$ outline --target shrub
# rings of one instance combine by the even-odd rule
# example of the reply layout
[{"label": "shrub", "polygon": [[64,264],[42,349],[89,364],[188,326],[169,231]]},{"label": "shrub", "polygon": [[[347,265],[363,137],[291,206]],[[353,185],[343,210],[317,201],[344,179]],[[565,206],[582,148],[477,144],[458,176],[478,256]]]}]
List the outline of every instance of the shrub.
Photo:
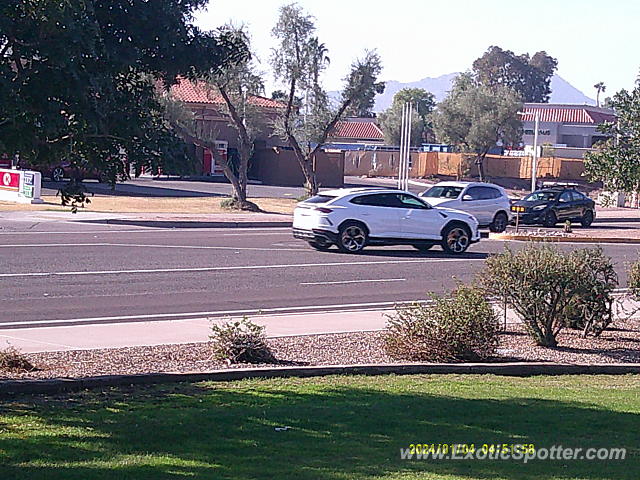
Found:
[{"label": "shrub", "polygon": [[28,372],[36,370],[35,366],[17,349],[14,347],[8,347],[0,351],[0,371],[7,371]]},{"label": "shrub", "polygon": [[274,363],[275,359],[267,343],[265,332],[265,327],[257,325],[246,318],[241,319],[243,320],[226,322],[220,325],[212,324],[210,339],[213,351],[213,356],[219,360],[223,360],[232,363]]},{"label": "shrub", "polygon": [[507,247],[506,252],[488,257],[485,268],[479,275],[480,283],[488,293],[503,299],[520,317],[536,344],[546,346],[557,346],[557,336],[564,326],[572,324],[583,329],[584,333],[600,334],[611,322],[613,301],[611,294],[617,283],[617,277],[611,259],[604,255],[601,248],[575,250],[568,253],[546,244],[531,244],[515,253]]},{"label": "shrub", "polygon": [[261,211],[257,204],[254,203],[247,200],[241,201],[235,198],[225,198],[220,203],[220,208],[228,210],[235,210],[257,212]]},{"label": "shrub", "polygon": [[629,292],[632,298],[637,301],[640,301],[640,259],[631,265],[628,275],[628,284]]},{"label": "shrub", "polygon": [[498,344],[499,321],[493,309],[478,288],[461,285],[447,297],[434,296],[431,304],[412,304],[408,306],[398,306],[394,315],[389,316],[384,339],[385,350],[393,358],[415,361],[472,361],[487,358],[493,354]]},{"label": "shrub", "polygon": [[614,300],[612,296],[614,290],[618,284],[618,279],[611,259],[603,254],[601,249],[582,249],[574,252],[577,265],[576,275],[578,282],[577,292],[568,306],[566,311],[565,324],[571,328],[583,330],[583,336],[590,334],[598,336],[613,322],[613,306]]}]

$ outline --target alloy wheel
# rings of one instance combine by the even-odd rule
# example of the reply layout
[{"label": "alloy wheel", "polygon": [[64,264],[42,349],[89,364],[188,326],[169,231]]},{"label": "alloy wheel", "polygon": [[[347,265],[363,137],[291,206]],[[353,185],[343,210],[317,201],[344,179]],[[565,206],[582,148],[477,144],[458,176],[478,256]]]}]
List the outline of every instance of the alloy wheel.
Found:
[{"label": "alloy wheel", "polygon": [[464,252],[470,244],[468,233],[461,227],[457,227],[450,230],[447,236],[446,241],[449,248],[452,252],[459,253]]},{"label": "alloy wheel", "polygon": [[362,228],[355,225],[353,225],[348,227],[342,232],[341,237],[341,242],[345,249],[353,252],[358,251],[364,248],[366,241],[366,234]]}]

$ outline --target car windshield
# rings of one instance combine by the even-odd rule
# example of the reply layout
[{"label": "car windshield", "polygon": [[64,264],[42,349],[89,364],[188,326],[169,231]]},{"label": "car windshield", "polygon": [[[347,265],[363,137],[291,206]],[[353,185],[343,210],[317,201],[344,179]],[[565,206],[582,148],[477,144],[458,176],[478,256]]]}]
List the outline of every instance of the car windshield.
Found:
[{"label": "car windshield", "polygon": [[537,191],[539,192],[534,192],[526,196],[523,200],[529,202],[552,201],[557,198],[558,192],[552,191]]},{"label": "car windshield", "polygon": [[454,199],[458,197],[462,191],[464,187],[448,186],[434,186],[422,194],[423,197],[440,198],[447,198]]},{"label": "car windshield", "polygon": [[326,203],[331,201],[335,199],[336,198],[335,196],[325,195],[320,194],[312,197],[305,200],[304,201],[303,203],[320,204]]}]

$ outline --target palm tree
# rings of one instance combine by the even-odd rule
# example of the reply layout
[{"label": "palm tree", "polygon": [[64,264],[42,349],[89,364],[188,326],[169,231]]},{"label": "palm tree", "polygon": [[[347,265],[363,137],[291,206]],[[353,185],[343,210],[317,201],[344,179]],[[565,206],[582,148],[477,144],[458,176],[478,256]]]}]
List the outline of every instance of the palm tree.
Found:
[{"label": "palm tree", "polygon": [[597,90],[597,104],[598,108],[600,106],[599,101],[599,99],[600,93],[606,91],[606,87],[603,82],[599,82],[594,85],[594,89],[595,87]]},{"label": "palm tree", "polygon": [[[327,54],[328,50],[324,43],[319,42],[319,38],[315,37],[310,39],[307,49],[308,66],[311,76],[311,85],[306,85],[305,100],[306,105],[305,110],[305,114],[309,113],[309,108],[314,112],[317,106],[324,103],[324,93],[320,87],[319,78],[320,74],[330,63],[330,59]],[[308,98],[311,92],[311,99]]]}]

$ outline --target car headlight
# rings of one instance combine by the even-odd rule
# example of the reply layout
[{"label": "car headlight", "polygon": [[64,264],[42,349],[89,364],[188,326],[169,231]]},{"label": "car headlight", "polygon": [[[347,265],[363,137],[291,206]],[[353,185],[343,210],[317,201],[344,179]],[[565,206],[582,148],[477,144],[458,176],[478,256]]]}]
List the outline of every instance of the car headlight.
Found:
[{"label": "car headlight", "polygon": [[532,208],[532,211],[539,211],[543,210],[548,206],[546,205],[539,205]]}]

